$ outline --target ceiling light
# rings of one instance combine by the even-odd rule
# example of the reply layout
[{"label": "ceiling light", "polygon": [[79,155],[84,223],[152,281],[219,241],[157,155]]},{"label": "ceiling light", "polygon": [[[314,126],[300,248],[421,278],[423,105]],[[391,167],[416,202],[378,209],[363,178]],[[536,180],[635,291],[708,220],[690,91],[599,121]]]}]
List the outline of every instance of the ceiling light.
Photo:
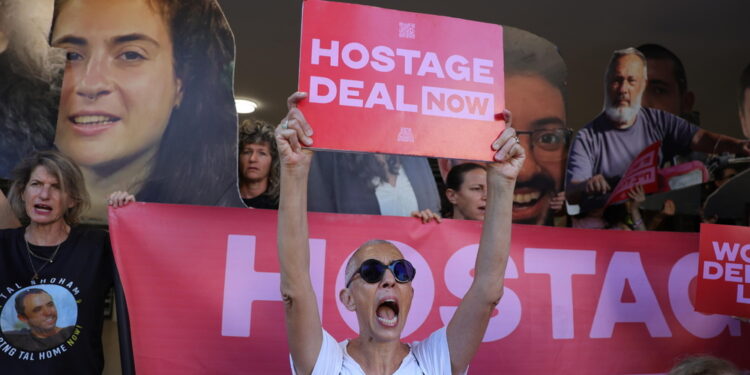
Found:
[{"label": "ceiling light", "polygon": [[237,113],[243,114],[247,114],[252,113],[257,109],[258,105],[257,103],[251,100],[245,99],[235,99],[235,101]]}]

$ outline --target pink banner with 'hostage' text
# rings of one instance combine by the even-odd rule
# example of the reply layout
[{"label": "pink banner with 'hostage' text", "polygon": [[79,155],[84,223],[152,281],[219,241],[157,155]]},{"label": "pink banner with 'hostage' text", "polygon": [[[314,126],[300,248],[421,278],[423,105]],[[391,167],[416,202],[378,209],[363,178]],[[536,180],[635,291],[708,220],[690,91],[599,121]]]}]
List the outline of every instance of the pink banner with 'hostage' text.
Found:
[{"label": "pink banner with 'hostage' text", "polygon": [[[698,234],[585,230],[514,225],[505,292],[468,373],[478,374],[650,374],[667,372],[677,357],[693,353],[709,353],[729,359],[747,369],[750,359],[746,354],[750,341],[747,325],[729,317],[694,312],[692,297],[698,266]],[[137,203],[110,211],[110,227],[114,249],[128,303],[135,365],[138,374],[286,374],[290,373],[276,246],[276,211]],[[364,241],[375,238],[391,240],[417,268],[414,300],[404,332],[404,341],[420,340],[447,323],[469,285],[481,228],[480,222],[446,220],[441,224],[423,224],[412,218],[312,213],[310,219],[311,274],[325,328],[339,340],[356,336],[356,318],[338,302],[337,293],[343,286],[343,271],[348,256]]]}]

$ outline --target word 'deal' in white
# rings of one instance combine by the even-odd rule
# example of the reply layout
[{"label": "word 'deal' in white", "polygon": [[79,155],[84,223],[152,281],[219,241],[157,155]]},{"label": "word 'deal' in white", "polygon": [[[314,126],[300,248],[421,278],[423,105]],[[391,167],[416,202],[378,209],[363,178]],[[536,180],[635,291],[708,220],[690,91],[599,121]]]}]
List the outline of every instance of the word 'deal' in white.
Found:
[{"label": "word 'deal' in white", "polygon": [[425,86],[421,88],[421,111],[419,104],[406,102],[407,88],[403,85],[397,85],[390,87],[381,82],[376,82],[367,88],[364,81],[358,80],[340,79],[338,83],[329,78],[311,75],[310,80],[309,99],[310,103],[328,104],[334,102],[338,97],[338,104],[342,106],[365,108],[380,108],[392,111],[409,112],[419,112],[425,115],[475,120],[494,121],[494,98],[492,94],[488,93],[433,87]]}]

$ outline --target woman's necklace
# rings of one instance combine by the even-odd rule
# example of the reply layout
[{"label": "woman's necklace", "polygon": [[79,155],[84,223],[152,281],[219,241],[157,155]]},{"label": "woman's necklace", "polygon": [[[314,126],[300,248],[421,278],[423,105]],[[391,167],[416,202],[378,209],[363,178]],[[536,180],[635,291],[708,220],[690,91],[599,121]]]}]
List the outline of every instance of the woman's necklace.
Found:
[{"label": "woman's necklace", "polygon": [[[62,244],[62,242],[58,244],[55,250],[49,258],[44,257],[37,254],[33,252],[30,248],[28,241],[24,238],[27,251],[27,255],[31,266],[34,273],[32,280],[39,280],[39,273],[48,265],[54,262],[56,256]],[[32,255],[37,258],[46,262],[37,270],[33,263]]]}]

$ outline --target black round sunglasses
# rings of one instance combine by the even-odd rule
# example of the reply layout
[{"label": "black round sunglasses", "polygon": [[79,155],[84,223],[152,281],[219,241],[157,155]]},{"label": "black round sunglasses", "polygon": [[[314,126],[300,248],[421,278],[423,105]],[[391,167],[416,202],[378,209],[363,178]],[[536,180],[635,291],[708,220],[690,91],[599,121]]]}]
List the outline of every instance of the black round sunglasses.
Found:
[{"label": "black round sunglasses", "polygon": [[394,260],[388,266],[376,259],[368,259],[363,262],[346,283],[347,289],[356,275],[359,274],[363,280],[369,283],[377,283],[381,281],[386,270],[390,269],[393,274],[396,281],[400,283],[406,283],[412,281],[415,276],[416,270],[410,262],[404,259]]}]

